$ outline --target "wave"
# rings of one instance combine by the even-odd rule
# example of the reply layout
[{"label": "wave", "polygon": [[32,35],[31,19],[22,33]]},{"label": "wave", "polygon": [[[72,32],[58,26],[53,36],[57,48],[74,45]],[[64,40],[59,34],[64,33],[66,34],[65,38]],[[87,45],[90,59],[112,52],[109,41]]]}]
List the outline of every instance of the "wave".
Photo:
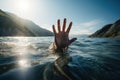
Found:
[{"label": "wave", "polygon": [[[14,38],[8,37],[3,37],[1,38],[0,39],[0,80],[10,80],[46,80],[66,80],[66,78],[55,68],[54,63],[57,57],[50,54],[48,50],[49,45],[53,42],[53,37],[40,37],[32,38],[34,37],[27,38],[29,37],[24,38],[20,38],[18,37]],[[78,37],[77,41],[72,44],[69,48],[68,52],[72,58],[72,62],[69,63],[67,67],[66,65],[63,69],[64,72],[73,80],[118,80],[120,79],[119,75],[120,75],[120,49],[120,39],[115,38],[117,39],[97,38],[91,38],[78,36]]]}]

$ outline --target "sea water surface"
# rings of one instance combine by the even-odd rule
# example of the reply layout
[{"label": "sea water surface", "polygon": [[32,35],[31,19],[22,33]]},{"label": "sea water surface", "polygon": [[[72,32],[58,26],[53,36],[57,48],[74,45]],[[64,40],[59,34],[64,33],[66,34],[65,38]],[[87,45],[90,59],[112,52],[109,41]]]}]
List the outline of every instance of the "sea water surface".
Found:
[{"label": "sea water surface", "polygon": [[[53,63],[57,58],[57,56],[52,55],[49,51],[49,45],[54,41],[54,37],[0,37],[0,80],[28,80],[28,77],[30,77],[30,79],[29,80],[64,80],[62,79],[57,79],[58,76],[56,76],[52,75],[52,79],[48,79],[45,77],[44,76],[50,75],[50,70],[48,67],[46,70],[45,65],[45,64],[49,63]],[[68,52],[72,58],[72,62],[69,63],[69,69],[71,70],[68,74],[70,77],[71,75],[73,79],[71,80],[120,80],[120,38],[90,38],[86,36],[77,35],[73,36],[70,37],[77,37],[77,40],[69,46]]]}]

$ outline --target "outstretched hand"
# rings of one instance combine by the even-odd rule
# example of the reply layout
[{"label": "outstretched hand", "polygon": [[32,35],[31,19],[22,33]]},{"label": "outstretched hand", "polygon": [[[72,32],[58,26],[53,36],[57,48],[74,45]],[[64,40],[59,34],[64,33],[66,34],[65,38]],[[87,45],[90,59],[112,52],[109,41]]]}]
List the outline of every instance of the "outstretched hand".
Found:
[{"label": "outstretched hand", "polygon": [[53,31],[55,36],[55,42],[58,49],[68,48],[69,45],[77,39],[78,38],[72,38],[70,41],[69,37],[69,33],[72,26],[72,22],[71,21],[67,29],[66,28],[66,17],[63,22],[63,25],[61,30],[60,20],[57,21],[58,32],[56,31],[55,26],[56,25],[51,26],[53,27]]}]

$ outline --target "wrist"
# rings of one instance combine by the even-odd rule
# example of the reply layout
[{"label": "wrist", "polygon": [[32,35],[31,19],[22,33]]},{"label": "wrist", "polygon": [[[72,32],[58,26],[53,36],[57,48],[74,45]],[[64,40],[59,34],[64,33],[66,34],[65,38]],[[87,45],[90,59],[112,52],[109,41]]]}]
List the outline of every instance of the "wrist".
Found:
[{"label": "wrist", "polygon": [[62,47],[57,47],[55,51],[58,52],[62,53],[66,53],[68,48],[69,47],[60,48]]},{"label": "wrist", "polygon": [[67,51],[68,47],[63,48],[56,46],[56,43],[54,42],[50,45],[49,50],[55,53],[60,56],[63,56]]}]

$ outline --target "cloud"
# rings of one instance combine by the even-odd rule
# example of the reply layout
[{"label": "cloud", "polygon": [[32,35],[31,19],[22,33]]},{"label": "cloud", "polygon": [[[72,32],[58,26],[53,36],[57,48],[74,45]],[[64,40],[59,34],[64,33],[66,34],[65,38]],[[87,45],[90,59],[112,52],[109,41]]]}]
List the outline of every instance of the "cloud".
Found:
[{"label": "cloud", "polygon": [[91,21],[80,23],[80,24],[75,26],[74,28],[71,32],[71,34],[89,34],[93,33],[95,27],[97,27],[101,22],[101,20],[91,20]]},{"label": "cloud", "polygon": [[81,23],[80,26],[89,27],[94,26],[101,22],[100,20],[92,20],[92,21]]},{"label": "cloud", "polygon": [[75,30],[71,31],[71,34],[90,34],[92,33],[88,30]]},{"label": "cloud", "polygon": [[[99,24],[101,24],[101,20],[96,19],[98,20],[93,20],[86,22],[81,23],[78,25],[73,25],[72,30],[71,28],[70,34],[90,34],[94,32],[95,30],[96,32],[95,28],[98,27]],[[51,24],[44,24],[42,25],[41,26],[41,27],[49,30],[52,31],[52,28]]]}]

